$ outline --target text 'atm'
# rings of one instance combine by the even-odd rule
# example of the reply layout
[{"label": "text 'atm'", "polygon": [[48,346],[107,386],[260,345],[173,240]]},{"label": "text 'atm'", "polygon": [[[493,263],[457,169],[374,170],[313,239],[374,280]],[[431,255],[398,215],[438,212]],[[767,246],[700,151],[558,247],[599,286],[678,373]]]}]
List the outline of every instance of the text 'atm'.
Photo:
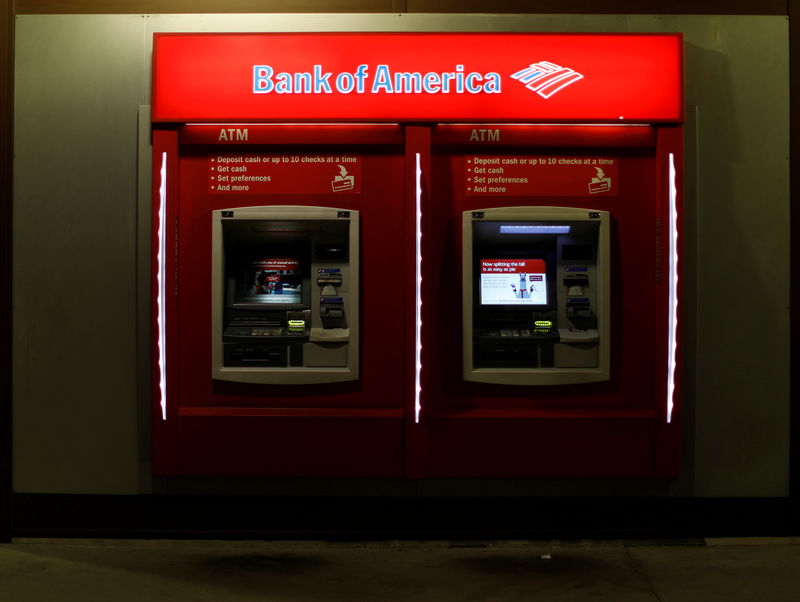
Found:
[{"label": "text 'atm'", "polygon": [[358,374],[358,211],[306,206],[263,206],[213,211],[212,250],[212,375],[215,380],[257,383],[296,384],[357,380]]},{"label": "text 'atm'", "polygon": [[463,279],[464,379],[468,381],[522,385],[546,385],[601,381],[609,379],[609,213],[602,211],[557,207],[503,207],[463,213]]}]

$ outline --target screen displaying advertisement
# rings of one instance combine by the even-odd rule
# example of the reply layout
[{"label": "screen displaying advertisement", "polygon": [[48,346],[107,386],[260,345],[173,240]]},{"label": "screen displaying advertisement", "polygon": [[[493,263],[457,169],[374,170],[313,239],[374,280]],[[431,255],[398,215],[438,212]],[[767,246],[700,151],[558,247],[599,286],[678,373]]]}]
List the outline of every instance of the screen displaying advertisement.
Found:
[{"label": "screen displaying advertisement", "polygon": [[246,261],[242,267],[244,276],[239,283],[236,299],[238,303],[280,304],[297,304],[302,303],[302,278],[301,263],[299,259],[288,257],[268,257]]},{"label": "screen displaying advertisement", "polygon": [[543,259],[480,259],[480,299],[481,305],[547,305],[548,300],[547,285],[546,264]]}]

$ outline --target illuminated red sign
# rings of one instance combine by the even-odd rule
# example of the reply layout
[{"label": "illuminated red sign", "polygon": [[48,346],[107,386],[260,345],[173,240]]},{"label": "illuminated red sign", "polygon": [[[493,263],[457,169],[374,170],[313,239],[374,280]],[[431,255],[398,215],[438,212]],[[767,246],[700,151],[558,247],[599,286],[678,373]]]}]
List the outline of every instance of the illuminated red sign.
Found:
[{"label": "illuminated red sign", "polygon": [[158,122],[310,121],[412,121],[639,122],[682,121],[682,37],[678,34],[653,35],[623,34],[343,33],[301,34],[154,34],[153,119]]},{"label": "illuminated red sign", "polygon": [[209,194],[341,194],[357,194],[361,192],[361,157],[356,155],[327,154],[315,154],[215,153],[208,157]]},{"label": "illuminated red sign", "polygon": [[470,196],[567,196],[578,197],[601,196],[616,196],[618,188],[618,158],[608,156],[541,155],[482,155],[466,157],[465,162],[465,193]]}]

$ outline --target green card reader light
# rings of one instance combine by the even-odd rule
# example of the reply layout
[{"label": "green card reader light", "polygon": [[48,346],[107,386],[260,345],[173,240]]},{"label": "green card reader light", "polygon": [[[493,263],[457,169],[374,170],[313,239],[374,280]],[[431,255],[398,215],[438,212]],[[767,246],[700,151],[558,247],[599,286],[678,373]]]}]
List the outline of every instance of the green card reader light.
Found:
[{"label": "green card reader light", "polygon": [[305,334],[305,320],[299,319],[289,319],[287,325],[287,330],[289,334]]}]

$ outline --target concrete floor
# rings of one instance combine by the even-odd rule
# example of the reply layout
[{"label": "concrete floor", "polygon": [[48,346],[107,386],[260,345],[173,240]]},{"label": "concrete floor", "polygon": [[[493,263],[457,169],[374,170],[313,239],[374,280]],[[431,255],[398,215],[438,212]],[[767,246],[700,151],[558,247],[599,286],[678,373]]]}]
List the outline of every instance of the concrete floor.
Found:
[{"label": "concrete floor", "polygon": [[543,600],[548,602],[593,600],[681,602],[800,601],[800,538],[699,540],[690,542],[409,542],[341,543],[306,542],[19,539],[0,546],[0,601],[134,601],[345,600],[481,600]]}]

